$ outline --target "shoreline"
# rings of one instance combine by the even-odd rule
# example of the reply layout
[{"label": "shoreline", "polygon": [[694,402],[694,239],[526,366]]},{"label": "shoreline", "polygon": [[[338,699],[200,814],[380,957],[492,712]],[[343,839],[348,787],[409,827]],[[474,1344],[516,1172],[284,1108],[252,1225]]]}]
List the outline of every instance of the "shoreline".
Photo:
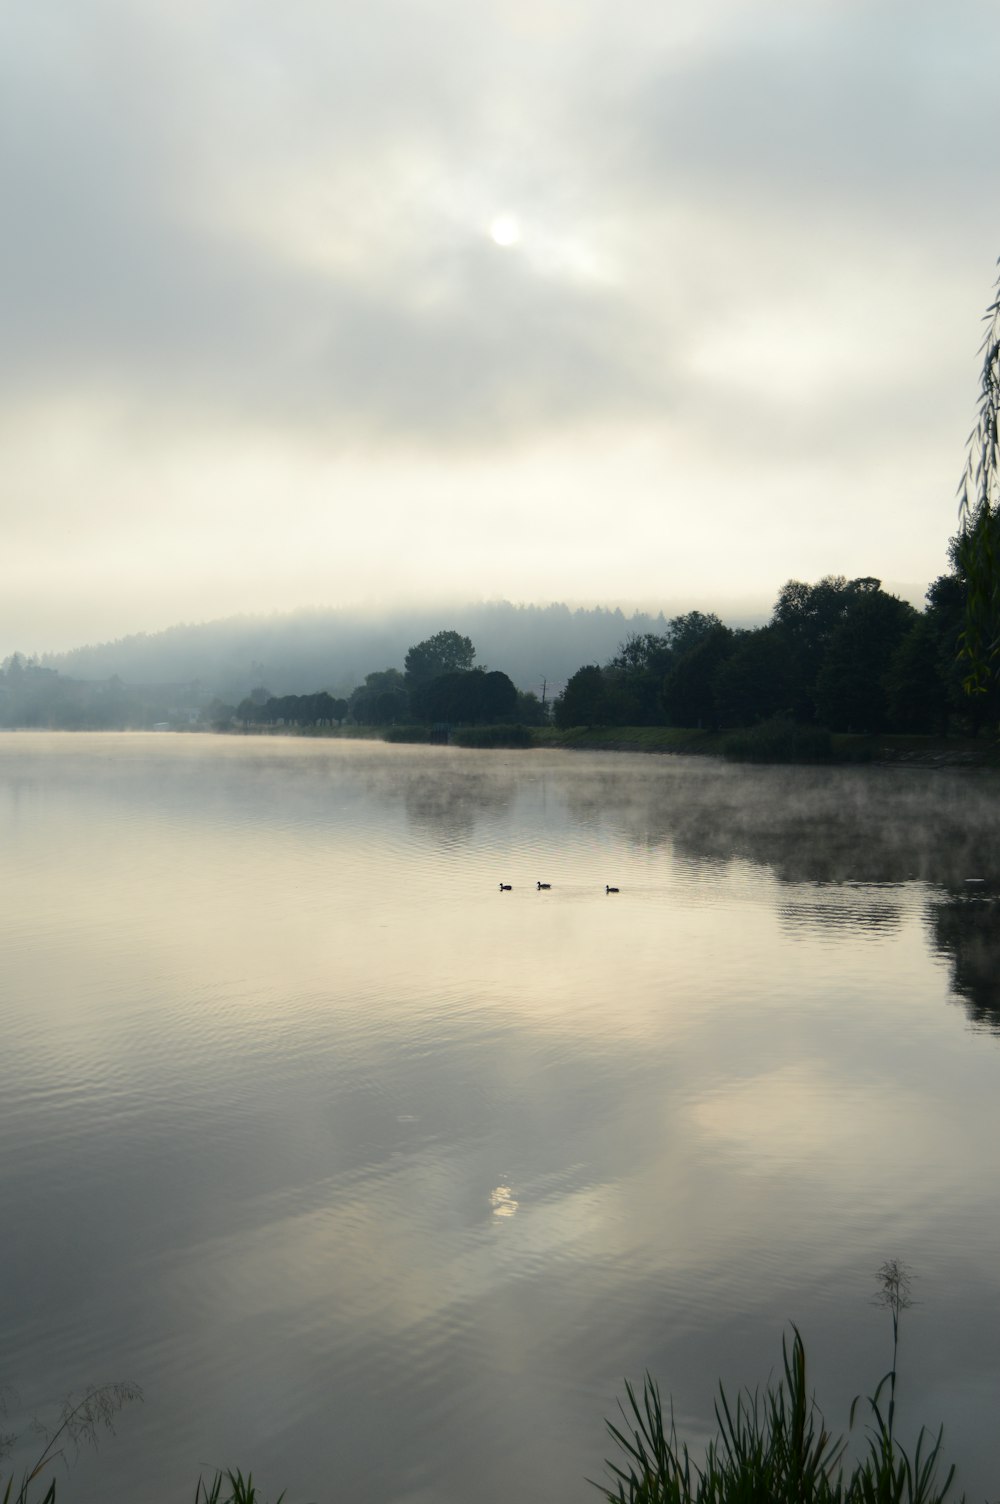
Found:
[{"label": "shoreline", "polygon": [[[831,738],[834,757],[828,762],[808,763],[815,766],[829,765],[872,764],[929,768],[943,767],[1000,768],[1000,742],[985,736],[979,738],[911,735],[834,733]],[[653,727],[641,728],[576,728],[564,732],[553,729],[533,732],[536,745],[581,750],[610,751],[665,755],[726,756],[725,743],[734,732]],[[806,759],[787,758],[788,764],[805,765]],[[753,759],[733,757],[730,752],[728,760],[749,762]]]},{"label": "shoreline", "polygon": [[[765,759],[737,756],[725,746],[731,737],[744,734],[734,729],[723,731],[667,727],[576,728],[530,727],[529,744],[496,742],[492,750],[541,750],[550,749],[650,755],[716,756],[734,762],[770,761],[774,764],[821,766],[880,765],[922,768],[971,768],[1000,769],[1000,741],[992,737],[935,736],[895,733],[833,733],[830,738],[832,757],[824,758],[793,757]],[[333,728],[258,728],[225,734],[292,736],[353,740],[381,740],[403,745],[433,745],[429,738],[392,736],[392,728],[350,726]],[[490,749],[468,745],[469,751]]]}]

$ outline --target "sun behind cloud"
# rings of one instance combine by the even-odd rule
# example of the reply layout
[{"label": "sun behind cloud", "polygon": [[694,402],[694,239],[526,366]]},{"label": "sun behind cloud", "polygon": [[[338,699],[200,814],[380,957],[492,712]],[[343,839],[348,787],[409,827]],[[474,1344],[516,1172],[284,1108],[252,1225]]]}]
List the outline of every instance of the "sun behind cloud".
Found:
[{"label": "sun behind cloud", "polygon": [[521,232],[518,220],[512,214],[501,214],[492,220],[489,227],[489,235],[496,245],[507,249],[515,245],[521,240]]}]

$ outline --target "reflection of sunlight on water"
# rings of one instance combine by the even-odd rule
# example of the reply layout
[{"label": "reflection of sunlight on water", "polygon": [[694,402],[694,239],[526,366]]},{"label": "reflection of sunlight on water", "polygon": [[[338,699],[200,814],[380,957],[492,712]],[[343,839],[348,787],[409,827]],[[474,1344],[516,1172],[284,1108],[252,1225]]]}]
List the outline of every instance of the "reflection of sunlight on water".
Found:
[{"label": "reflection of sunlight on water", "polygon": [[881,1165],[864,1148],[904,1137],[912,1154],[923,1144],[924,1166],[934,1165],[933,1144],[924,1140],[942,1132],[939,1124],[928,1134],[925,1099],[888,1078],[879,1082],[877,1091],[870,1083],[852,1084],[828,1075],[820,1062],[798,1062],[762,1072],[746,1082],[728,1080],[724,1089],[708,1094],[692,1104],[692,1122],[715,1150],[739,1157],[750,1170],[770,1172],[773,1168],[810,1165],[829,1185],[848,1177],[859,1193],[868,1173],[878,1181]]},{"label": "reflection of sunlight on water", "polygon": [[502,1185],[493,1189],[490,1193],[490,1202],[494,1216],[501,1217],[511,1217],[515,1215],[518,1209],[519,1203],[513,1196],[511,1187]]},{"label": "reflection of sunlight on water", "polygon": [[[26,1256],[0,1290],[0,1324],[21,1334],[4,1360],[75,1380],[98,1340],[158,1391],[158,1423],[193,1455],[207,1424],[224,1431],[231,1374],[273,1377],[275,1476],[298,1491],[335,1459],[352,1498],[465,1498],[439,1470],[475,1471],[477,1504],[509,1495],[509,1436],[518,1435],[524,1467],[561,1469],[546,1498],[575,1498],[587,1447],[601,1448],[599,1413],[618,1372],[692,1373],[708,1405],[740,1334],[751,1380],[768,1367],[782,1320],[802,1317],[821,1354],[852,1350],[844,1326],[865,1327],[865,1272],[898,1248],[927,1274],[927,1371],[964,1401],[965,1374],[1000,1348],[996,1262],[997,1042],[972,1035],[945,1001],[956,995],[999,1031],[1000,915],[979,886],[954,893],[940,873],[1000,872],[1000,806],[992,783],[880,771],[733,770],[720,764],[571,753],[467,754],[438,749],[224,739],[54,739],[0,736],[0,1012],[8,1071],[0,1101],[0,1139],[26,1147],[0,1167],[4,1206],[51,1254],[38,1272]],[[366,1427],[371,1393],[386,1396],[403,1441],[376,1448]],[[932,1338],[933,1282],[951,1279],[958,1318]],[[406,1443],[418,1436],[434,1481],[425,1491]],[[914,1413],[936,1418],[937,1398],[913,1393]]]}]

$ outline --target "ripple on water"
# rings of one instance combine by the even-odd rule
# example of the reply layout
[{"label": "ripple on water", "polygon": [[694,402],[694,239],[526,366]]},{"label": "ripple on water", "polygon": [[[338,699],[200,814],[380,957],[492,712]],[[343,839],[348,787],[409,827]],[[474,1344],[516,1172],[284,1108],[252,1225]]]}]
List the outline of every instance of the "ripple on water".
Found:
[{"label": "ripple on water", "polygon": [[0,1178],[10,1239],[0,1315],[11,1376],[40,1396],[104,1374],[141,1381],[148,1403],[74,1480],[81,1504],[131,1493],[153,1466],[180,1496],[200,1461],[239,1464],[304,1498],[334,1475],[344,1498],[467,1499],[470,1476],[484,1504],[543,1478],[546,1499],[577,1498],[623,1374],[660,1373],[694,1434],[709,1424],[716,1380],[726,1371],[757,1382],[776,1365],[784,1322],[797,1320],[815,1347],[817,1388],[863,1388],[851,1358],[871,1353],[870,1273],[886,1256],[907,1256],[922,1275],[921,1308],[950,1312],[946,1324],[915,1316],[907,1334],[914,1413],[1000,1352],[996,1262],[972,1251],[997,1247],[992,1148],[999,1127],[996,1033],[970,1034],[962,1006],[948,1006],[950,968],[986,1030],[991,1016],[959,924],[928,923],[928,908],[951,891],[912,877],[937,865],[944,819],[955,855],[990,879],[998,809],[954,800],[950,780],[901,786],[862,769],[830,786],[819,775],[611,758],[453,756],[432,750],[187,739],[0,740],[0,1014],[8,1066],[0,1109]]}]

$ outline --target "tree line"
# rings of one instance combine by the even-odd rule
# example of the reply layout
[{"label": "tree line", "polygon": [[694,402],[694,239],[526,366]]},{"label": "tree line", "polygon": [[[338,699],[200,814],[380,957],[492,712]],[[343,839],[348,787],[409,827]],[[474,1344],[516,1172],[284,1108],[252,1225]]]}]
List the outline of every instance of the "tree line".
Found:
[{"label": "tree line", "polygon": [[235,719],[245,727],[282,725],[304,727],[350,723],[378,728],[409,725],[541,725],[547,720],[545,708],[534,693],[519,691],[506,673],[475,665],[476,650],[470,638],[452,630],[443,630],[408,648],[402,671],[393,667],[369,672],[347,699],[335,698],[324,692],[312,695],[272,697],[263,689],[256,690],[235,708]]},{"label": "tree line", "polygon": [[212,700],[195,685],[139,689],[114,678],[96,683],[71,679],[15,653],[0,669],[0,725],[109,730],[162,724],[230,728],[440,727],[543,726],[553,717],[558,727],[676,726],[716,730],[747,728],[778,721],[836,732],[972,733],[1000,719],[1000,687],[994,678],[974,696],[967,693],[968,668],[960,657],[969,591],[961,537],[951,544],[951,570],[932,583],[922,612],[883,589],[878,578],[828,576],[813,584],[790,580],[781,588],[769,622],[758,628],[730,628],[717,615],[694,610],[664,622],[662,631],[629,632],[606,663],[585,665],[572,674],[553,706],[518,688],[507,673],[479,665],[471,637],[445,629],[409,647],[402,665],[369,672],[347,697],[325,691],[274,696],[261,684],[235,706]]},{"label": "tree line", "polygon": [[712,729],[747,728],[780,718],[804,726],[821,726],[832,732],[972,733],[1000,719],[1000,691],[994,680],[980,695],[967,695],[960,652],[968,587],[956,543],[952,545],[953,569],[930,585],[923,613],[883,589],[875,577],[828,576],[814,584],[791,580],[782,587],[769,622],[757,629],[730,629],[716,616],[695,611],[671,620],[663,634],[631,634],[606,665],[585,665],[573,675],[555,704],[555,722],[559,727],[663,725]]}]

